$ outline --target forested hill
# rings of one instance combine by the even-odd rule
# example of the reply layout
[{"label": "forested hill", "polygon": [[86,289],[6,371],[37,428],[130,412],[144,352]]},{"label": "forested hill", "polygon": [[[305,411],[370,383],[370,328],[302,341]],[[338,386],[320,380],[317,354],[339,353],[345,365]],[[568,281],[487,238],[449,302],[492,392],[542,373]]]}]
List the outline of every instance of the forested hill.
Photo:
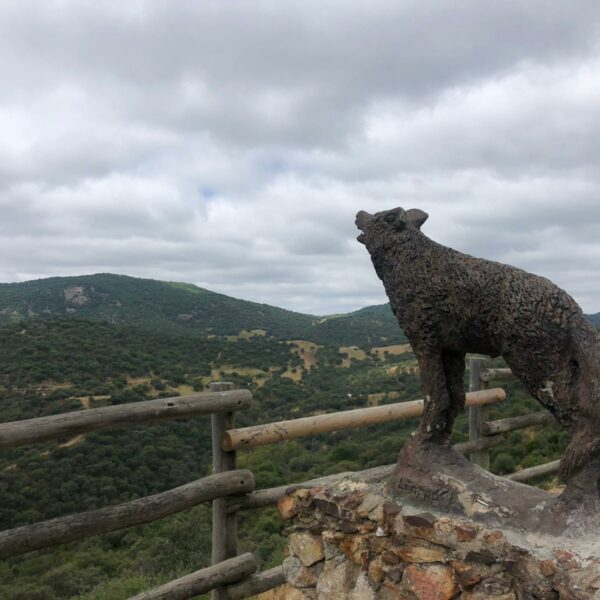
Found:
[{"label": "forested hill", "polygon": [[97,274],[88,276],[56,277],[20,283],[0,284],[0,324],[33,319],[57,319],[71,318],[100,321],[130,326],[157,332],[206,336],[245,335],[252,332],[280,339],[303,339],[318,343],[328,343],[346,346],[357,345],[362,346],[400,343],[405,339],[387,305],[374,306],[343,315],[321,317],[299,313],[263,304],[241,300],[207,290],[194,285],[108,274]]},{"label": "forested hill", "polygon": [[[0,285],[0,423],[207,390],[211,381],[226,380],[253,392],[252,407],[235,415],[240,426],[415,399],[421,394],[417,363],[387,304],[344,315],[317,317],[236,299],[189,285],[104,274]],[[185,484],[211,472],[210,418],[202,417],[128,429],[92,433],[0,452],[0,530],[127,501]],[[207,565],[210,558],[210,506],[203,505],[154,523],[0,561],[0,600],[122,600]],[[391,463],[417,424],[413,419],[286,442],[238,453],[239,466],[253,470],[259,490],[334,473],[359,470]],[[491,451],[491,470],[500,475],[560,458],[568,439],[567,433],[550,424],[534,431],[515,431]],[[279,517],[273,508],[239,515],[240,548],[255,552],[264,570],[283,562]],[[491,419],[512,417],[540,409],[538,404],[526,395],[517,381],[506,383],[509,400],[491,408]],[[453,433],[455,442],[468,438],[467,418],[462,414]]]}]

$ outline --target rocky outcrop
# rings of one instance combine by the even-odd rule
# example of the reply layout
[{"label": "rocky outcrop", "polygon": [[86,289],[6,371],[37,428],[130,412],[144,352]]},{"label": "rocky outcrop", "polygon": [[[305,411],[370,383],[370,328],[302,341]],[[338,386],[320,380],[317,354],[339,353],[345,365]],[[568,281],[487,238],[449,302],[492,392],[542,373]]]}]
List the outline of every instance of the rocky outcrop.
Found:
[{"label": "rocky outcrop", "polygon": [[556,600],[600,600],[600,555],[598,544],[578,547],[574,540],[528,535],[508,528],[492,528],[464,516],[427,512],[403,501],[387,499],[380,484],[369,484],[355,480],[346,480],[331,486],[291,491],[278,503],[288,541],[284,566],[287,583],[280,591],[281,597],[303,600]]},{"label": "rocky outcrop", "polygon": [[83,286],[71,286],[63,290],[63,295],[66,303],[71,306],[80,307],[88,303],[90,299]]}]

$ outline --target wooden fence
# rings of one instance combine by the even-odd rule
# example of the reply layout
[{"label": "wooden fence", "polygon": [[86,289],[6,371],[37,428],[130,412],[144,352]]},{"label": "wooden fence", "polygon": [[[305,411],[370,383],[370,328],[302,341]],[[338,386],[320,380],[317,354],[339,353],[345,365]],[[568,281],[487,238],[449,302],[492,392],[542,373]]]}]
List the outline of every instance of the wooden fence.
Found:
[{"label": "wooden fence", "polygon": [[[252,397],[248,390],[235,390],[232,383],[212,383],[210,392],[86,410],[22,421],[0,424],[0,449],[8,448],[111,428],[153,423],[171,419],[211,414],[212,425],[213,474],[171,490],[115,506],[53,519],[0,532],[0,557],[7,557],[153,521],[212,500],[212,565],[152,590],[139,594],[129,600],[186,599],[212,590],[212,600],[239,600],[271,589],[285,583],[282,566],[258,573],[255,558],[249,553],[238,555],[237,532],[237,512],[275,505],[288,489],[328,484],[352,475],[359,475],[364,481],[377,481],[390,476],[395,465],[387,465],[356,473],[340,473],[321,478],[256,491],[252,472],[236,468],[236,450],[290,439],[416,417],[423,413],[423,401],[419,400],[333,413],[244,428],[235,428],[234,412],[249,407]],[[503,388],[489,388],[490,381],[512,377],[509,369],[486,369],[485,358],[470,358],[470,386],[466,402],[469,409],[469,441],[455,446],[475,463],[489,470],[489,449],[503,441],[503,434],[517,429],[552,422],[552,416],[547,411],[489,422],[489,406],[506,399]],[[558,469],[558,460],[509,475],[514,481],[526,481],[534,477],[555,473]]]},{"label": "wooden fence", "polygon": [[[546,410],[515,417],[494,421],[489,421],[489,405],[469,407],[469,437],[470,441],[493,439],[505,433],[528,427],[553,423],[555,420],[551,413]],[[486,359],[481,357],[471,357],[470,362],[470,377],[469,388],[471,392],[486,390],[492,381],[516,379],[509,368],[486,368]],[[559,470],[559,460],[519,471],[507,476],[511,480],[525,482],[538,476],[554,474]],[[471,455],[471,461],[489,471],[489,446]]]},{"label": "wooden fence", "polygon": [[[210,501],[215,505],[217,515],[219,506],[225,507],[224,500],[254,491],[254,476],[249,470],[236,470],[234,463],[219,460],[218,452],[214,460],[214,474],[170,490],[114,506],[53,519],[0,532],[0,558],[6,558],[34,550],[83,539],[95,535],[150,522]],[[233,426],[233,411],[248,408],[253,397],[248,390],[233,390],[232,384],[213,384],[210,392],[79,411],[46,417],[0,424],[0,448],[10,448],[105,429],[155,423],[173,419],[210,414],[213,420],[213,436],[218,435],[218,425]],[[185,599],[247,579],[258,569],[255,558],[249,552],[238,557],[235,551],[233,556],[219,557],[213,553],[213,565],[190,574],[156,589],[135,596],[136,600]],[[235,516],[222,510],[226,516],[225,531],[235,533]],[[220,533],[218,526],[213,532],[213,548],[215,535]]]}]

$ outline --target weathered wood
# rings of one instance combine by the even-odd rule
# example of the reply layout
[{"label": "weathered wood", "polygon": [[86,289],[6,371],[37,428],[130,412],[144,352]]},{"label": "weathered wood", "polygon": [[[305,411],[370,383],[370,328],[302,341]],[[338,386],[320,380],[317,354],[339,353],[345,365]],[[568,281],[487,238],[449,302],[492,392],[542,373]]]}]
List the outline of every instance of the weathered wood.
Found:
[{"label": "weathered wood", "polygon": [[518,482],[524,482],[536,477],[545,476],[557,473],[559,470],[560,464],[560,460],[550,462],[521,470],[506,476],[507,479]]},{"label": "weathered wood", "polygon": [[454,449],[465,455],[473,455],[473,453],[480,453],[503,442],[505,438],[500,435],[495,435],[497,436],[482,437],[478,439],[454,445]]},{"label": "weathered wood", "polygon": [[532,426],[554,423],[555,419],[551,413],[545,410],[516,417],[513,417],[495,421],[488,421],[481,424],[481,433],[486,436],[504,433]]},{"label": "weathered wood", "polygon": [[[481,438],[480,427],[481,423],[489,419],[489,408],[486,406],[478,406],[476,405],[469,408],[469,441],[474,442]],[[482,381],[482,373],[485,369],[486,359],[481,357],[471,357],[469,363],[469,370],[470,374],[469,389],[470,392],[475,392],[488,387],[487,383]],[[486,448],[479,451],[471,453],[470,458],[471,462],[489,471],[489,452]]]},{"label": "weathered wood", "polygon": [[481,382],[489,382],[493,380],[512,380],[517,378],[512,372],[510,368],[488,368],[482,370],[481,375]]},{"label": "weathered wood", "polygon": [[254,476],[249,470],[239,470],[210,476],[164,492],[107,508],[57,518],[0,532],[0,558],[21,554],[29,551],[65,543],[112,531],[150,522],[219,497],[250,492],[254,489]]},{"label": "weathered wood", "polygon": [[197,571],[149,591],[133,596],[128,600],[185,600],[207,592],[217,587],[233,583],[242,579],[254,573],[257,567],[253,554],[247,553]]},{"label": "weathered wood", "polygon": [[[274,505],[291,489],[309,488],[329,485],[344,479],[354,478],[367,483],[377,482],[390,478],[397,464],[388,465],[380,466],[357,472],[347,471],[297,483],[293,483],[266,489],[255,491],[246,495],[228,499],[228,511],[232,512],[249,509],[262,508]],[[453,445],[457,451],[464,454],[481,449],[485,447],[489,448],[502,442],[502,435],[486,438],[482,438],[473,442],[469,442]]]},{"label": "weathered wood", "polygon": [[164,398],[85,410],[20,421],[11,422],[0,424],[0,450],[22,445],[46,441],[104,429],[159,422],[167,420],[245,409],[251,404],[252,396],[250,390],[235,390],[227,392],[206,392],[176,397]]},{"label": "weathered wood", "polygon": [[286,578],[282,566],[278,566],[269,570],[252,575],[247,579],[239,583],[227,587],[227,594],[228,600],[242,600],[262,593],[282,585],[286,583]]},{"label": "weathered wood", "polygon": [[[227,559],[237,556],[237,514],[227,512],[227,500],[223,498],[216,498],[212,504],[212,542],[211,563],[215,565]],[[225,431],[234,427],[234,412],[216,413],[211,416],[212,439],[213,473],[221,473],[234,470],[236,466],[236,457],[234,451],[227,452],[221,449],[220,441]],[[212,392],[221,392],[233,390],[234,384],[230,382],[214,382],[209,385]],[[212,600],[227,600],[227,591],[222,588],[216,588],[211,593]]]},{"label": "weathered wood", "polygon": [[[268,424],[229,430],[225,432],[222,439],[221,446],[224,450],[232,450],[244,447],[248,448],[289,439],[352,428],[363,427],[374,424],[417,417],[421,415],[423,410],[423,400],[412,401],[346,411]],[[467,406],[487,404],[505,400],[505,391],[499,388],[467,394]]]}]

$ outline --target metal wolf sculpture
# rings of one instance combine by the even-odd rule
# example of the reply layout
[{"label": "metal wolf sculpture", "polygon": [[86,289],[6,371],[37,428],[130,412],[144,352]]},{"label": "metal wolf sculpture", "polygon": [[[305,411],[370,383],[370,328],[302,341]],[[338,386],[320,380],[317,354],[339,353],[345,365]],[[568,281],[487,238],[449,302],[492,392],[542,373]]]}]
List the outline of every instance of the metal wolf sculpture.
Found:
[{"label": "metal wolf sculpture", "polygon": [[419,230],[429,216],[421,210],[397,208],[372,215],[362,210],[357,214],[356,225],[362,232],[357,239],[367,247],[378,276],[382,280],[394,314],[409,340],[418,360],[423,388],[426,396],[424,411],[416,442],[431,442],[443,445],[449,444],[453,421],[465,404],[464,382],[466,352],[503,357],[531,394],[573,433],[561,463],[561,476],[568,482],[587,465],[591,464],[595,482],[586,476],[584,485],[599,494],[600,458],[600,363],[595,332],[577,304],[568,294],[548,280],[507,265],[473,257],[443,246],[429,239]]}]

